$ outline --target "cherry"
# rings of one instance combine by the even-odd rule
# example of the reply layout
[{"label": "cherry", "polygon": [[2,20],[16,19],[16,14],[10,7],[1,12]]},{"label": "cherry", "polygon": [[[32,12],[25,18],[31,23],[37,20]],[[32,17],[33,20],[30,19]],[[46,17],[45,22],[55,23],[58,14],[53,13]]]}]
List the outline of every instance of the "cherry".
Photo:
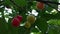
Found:
[{"label": "cherry", "polygon": [[22,16],[18,15],[15,17],[19,19],[19,21],[22,21]]},{"label": "cherry", "polygon": [[31,23],[32,25],[35,21],[35,16],[31,15],[28,15],[27,17],[27,21]]},{"label": "cherry", "polygon": [[44,3],[40,2],[37,2],[36,7],[39,9],[44,9]]},{"label": "cherry", "polygon": [[14,17],[12,21],[12,26],[18,27],[20,24],[22,20],[22,16],[17,15],[19,16]]},{"label": "cherry", "polygon": [[31,25],[28,21],[26,22],[25,23],[25,28],[30,28],[31,26]]},{"label": "cherry", "polygon": [[12,26],[18,27],[20,25],[20,21],[16,18],[15,17],[12,21]]}]

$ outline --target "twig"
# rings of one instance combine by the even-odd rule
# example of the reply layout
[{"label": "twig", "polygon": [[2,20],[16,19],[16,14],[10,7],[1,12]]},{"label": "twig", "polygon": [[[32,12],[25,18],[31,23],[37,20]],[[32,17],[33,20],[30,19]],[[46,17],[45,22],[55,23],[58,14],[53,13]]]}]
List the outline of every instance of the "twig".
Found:
[{"label": "twig", "polygon": [[58,12],[58,9],[54,7],[47,3],[46,4],[52,8],[56,9]]},{"label": "twig", "polygon": [[18,6],[13,0],[10,0],[13,4],[19,8],[19,9],[23,7]]},{"label": "twig", "polygon": [[51,1],[45,1],[41,0],[37,0],[35,1],[47,3],[56,4],[56,5],[60,4],[60,3]]}]

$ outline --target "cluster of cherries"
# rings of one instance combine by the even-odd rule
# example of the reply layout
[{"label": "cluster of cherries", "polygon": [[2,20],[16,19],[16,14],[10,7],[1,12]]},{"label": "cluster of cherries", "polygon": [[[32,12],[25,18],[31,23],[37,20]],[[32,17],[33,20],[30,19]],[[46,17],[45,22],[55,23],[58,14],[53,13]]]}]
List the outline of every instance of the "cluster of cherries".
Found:
[{"label": "cluster of cherries", "polygon": [[[27,21],[26,21],[24,26],[27,28],[30,28],[32,23],[33,25],[35,21],[35,16],[31,15],[28,15],[27,17]],[[21,22],[22,22],[22,16],[18,15],[17,16],[13,18],[12,22],[12,26],[17,27],[19,27]]]},{"label": "cluster of cherries", "polygon": [[[27,21],[25,22],[25,26],[26,28],[30,28],[32,23],[33,25],[35,21],[35,16],[31,15],[28,15],[27,17]],[[17,27],[19,27],[21,22],[22,22],[22,16],[18,15],[17,16],[13,18],[12,22],[12,26]],[[44,9],[44,3],[40,2],[37,2],[36,7],[39,9]]]}]

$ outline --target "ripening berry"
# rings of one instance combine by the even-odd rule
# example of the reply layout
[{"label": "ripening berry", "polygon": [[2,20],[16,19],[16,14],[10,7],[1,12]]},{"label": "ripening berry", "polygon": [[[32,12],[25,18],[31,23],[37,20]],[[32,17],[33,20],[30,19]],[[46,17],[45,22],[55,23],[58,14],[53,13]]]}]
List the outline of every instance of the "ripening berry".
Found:
[{"label": "ripening berry", "polygon": [[19,15],[15,17],[18,18],[20,22],[21,20],[22,22],[22,16]]},{"label": "ripening berry", "polygon": [[36,7],[39,9],[44,9],[44,3],[40,2],[37,2]]},{"label": "ripening berry", "polygon": [[12,21],[12,26],[18,27],[20,25],[20,21],[16,18],[15,17]]},{"label": "ripening berry", "polygon": [[30,28],[31,26],[31,25],[28,21],[26,22],[25,23],[25,28]]},{"label": "ripening berry", "polygon": [[13,18],[12,22],[12,26],[18,27],[18,25],[19,27],[22,20],[22,16],[15,16],[17,17]]},{"label": "ripening berry", "polygon": [[31,23],[32,25],[35,21],[35,16],[31,15],[27,16],[27,21]]}]

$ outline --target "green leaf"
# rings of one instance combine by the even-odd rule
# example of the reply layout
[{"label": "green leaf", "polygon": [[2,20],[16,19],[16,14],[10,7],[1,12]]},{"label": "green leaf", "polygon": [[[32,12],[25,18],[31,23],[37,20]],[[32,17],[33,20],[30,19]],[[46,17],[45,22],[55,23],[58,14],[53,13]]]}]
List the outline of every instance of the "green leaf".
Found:
[{"label": "green leaf", "polygon": [[54,9],[53,8],[47,5],[45,5],[45,10],[48,10],[46,11],[50,12]]},{"label": "green leaf", "polygon": [[21,7],[22,7],[26,6],[26,2],[27,4],[26,0],[21,0],[23,1],[19,0],[14,0],[14,1],[16,4],[17,5]]},{"label": "green leaf", "polygon": [[47,29],[48,25],[46,21],[47,20],[43,18],[39,18],[36,20],[36,24],[40,30],[41,30],[43,34],[46,34]]},{"label": "green leaf", "polygon": [[57,30],[58,29],[51,29],[53,28],[49,29],[48,34],[59,34]]},{"label": "green leaf", "polygon": [[34,32],[38,32],[40,31],[36,28],[34,28],[30,31]]},{"label": "green leaf", "polygon": [[4,20],[3,18],[0,18],[0,32],[1,34],[5,34],[6,33],[7,34],[8,30],[8,25]]},{"label": "green leaf", "polygon": [[58,25],[60,25],[60,19],[52,19],[48,21],[49,24]]}]

